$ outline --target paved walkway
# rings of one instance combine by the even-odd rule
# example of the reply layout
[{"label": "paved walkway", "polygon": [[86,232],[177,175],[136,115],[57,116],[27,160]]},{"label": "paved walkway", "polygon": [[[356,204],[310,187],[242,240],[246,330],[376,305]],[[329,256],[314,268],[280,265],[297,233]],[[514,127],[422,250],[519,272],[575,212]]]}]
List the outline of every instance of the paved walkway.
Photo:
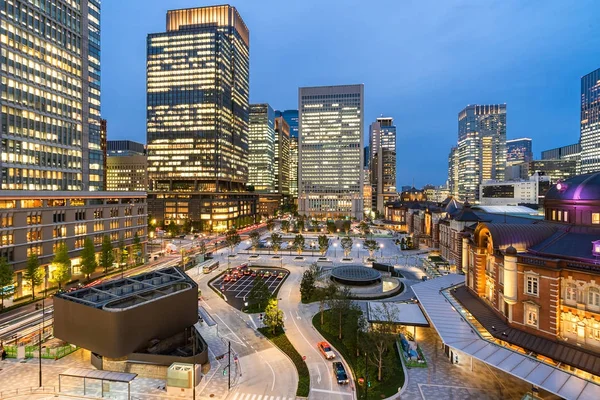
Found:
[{"label": "paved walkway", "polygon": [[529,390],[531,386],[501,371],[489,367],[485,364],[477,360],[473,360],[473,370],[471,370],[471,359],[459,360],[459,364],[452,364],[442,349],[439,337],[433,328],[418,328],[417,335],[418,342],[425,354],[428,364],[428,368],[418,368],[408,369],[408,385],[400,399],[415,400],[437,400],[446,399],[465,400],[469,399],[478,400],[488,399],[493,400],[520,399]]}]

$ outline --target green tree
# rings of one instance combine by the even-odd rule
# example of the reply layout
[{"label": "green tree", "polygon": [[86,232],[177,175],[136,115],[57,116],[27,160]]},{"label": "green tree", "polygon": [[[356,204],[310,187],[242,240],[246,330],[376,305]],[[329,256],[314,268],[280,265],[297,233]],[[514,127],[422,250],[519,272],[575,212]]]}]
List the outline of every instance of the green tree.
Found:
[{"label": "green tree", "polygon": [[271,219],[267,221],[266,226],[267,230],[270,232],[272,232],[274,228],[274,221]]},{"label": "green tree", "polygon": [[123,238],[120,238],[118,244],[119,253],[118,256],[119,257],[118,261],[120,265],[121,268],[123,268],[123,264],[127,264],[128,254],[124,244]]},{"label": "green tree", "polygon": [[343,231],[348,235],[350,231],[351,225],[351,221],[347,220],[344,220],[342,224]]},{"label": "green tree", "polygon": [[258,305],[258,308],[262,310],[262,306],[266,304],[267,300],[271,297],[271,293],[268,287],[264,281],[259,275],[253,281],[253,285],[248,295],[248,300],[250,304],[254,304]]},{"label": "green tree", "polygon": [[184,222],[182,228],[183,233],[188,234],[186,233],[190,233],[192,227],[192,223],[190,219],[188,218],[184,220]]},{"label": "green tree", "polygon": [[0,291],[1,305],[0,309],[3,310],[4,306],[3,303],[4,299],[7,294],[3,289],[5,287],[13,283],[14,274],[13,269],[9,264],[5,257],[0,257]]},{"label": "green tree", "polygon": [[100,259],[100,265],[103,269],[106,274],[108,270],[112,265],[115,261],[111,239],[108,235],[104,235],[101,248]]},{"label": "green tree", "polygon": [[171,221],[167,227],[166,227],[167,232],[172,236],[176,236],[179,234],[180,230],[179,224],[178,226],[175,222],[176,221]]},{"label": "green tree", "polygon": [[379,322],[373,325],[366,335],[366,347],[368,354],[368,359],[370,363],[376,367],[378,372],[377,377],[377,381],[382,381],[384,369],[387,368],[393,369],[395,361],[391,361],[390,353],[393,353],[393,345],[395,341],[395,326],[393,321],[397,320],[396,310],[390,306],[385,302],[380,302],[376,308],[371,308],[372,318]]},{"label": "green tree", "polygon": [[338,289],[337,285],[330,281],[326,287],[320,292],[319,299],[319,308],[321,324],[322,326],[324,323],[324,314],[325,306],[329,304],[331,300],[336,296]]},{"label": "green tree", "polygon": [[342,340],[343,336],[343,328],[344,324],[343,322],[344,316],[348,314],[354,304],[351,298],[351,290],[347,287],[345,287],[340,290],[337,290],[331,298],[329,303],[331,311],[337,315],[338,325],[338,339]]},{"label": "green tree", "polygon": [[310,222],[311,225],[313,230],[317,231],[318,229],[318,221],[316,219],[312,219]]},{"label": "green tree", "polygon": [[314,273],[313,274],[309,268],[303,272],[302,279],[300,285],[300,290],[301,298],[302,302],[308,302],[312,297],[314,293],[316,288],[315,284],[316,280]]},{"label": "green tree", "polygon": [[249,236],[251,243],[252,248],[255,253],[257,251],[255,250],[259,247],[260,243],[260,235],[257,230],[250,232]]},{"label": "green tree", "polygon": [[282,235],[281,235],[277,233],[272,233],[270,237],[271,241],[271,245],[273,250],[275,254],[278,254],[278,252],[281,248],[282,240]]},{"label": "green tree", "polygon": [[133,243],[133,248],[136,264],[140,263],[140,259],[142,256],[142,246],[141,241],[137,233],[137,231],[134,236]]},{"label": "green tree", "polygon": [[81,252],[81,262],[80,266],[81,272],[85,275],[87,280],[89,280],[90,276],[97,268],[97,264],[95,254],[95,247],[93,241],[90,237],[86,237],[84,241],[84,246]]},{"label": "green tree", "polygon": [[23,274],[23,278],[30,283],[31,287],[32,295],[32,299],[35,299],[35,287],[41,285],[43,281],[44,277],[44,270],[40,266],[38,255],[35,253],[31,253],[28,258],[25,270]]},{"label": "green tree", "polygon": [[239,244],[241,240],[240,236],[235,228],[230,228],[226,233],[226,242],[228,246],[229,248],[230,246],[230,252],[233,252],[234,248]]},{"label": "green tree", "polygon": [[299,233],[301,233],[304,231],[305,225],[304,219],[301,215],[296,222],[296,226],[297,228]]},{"label": "green tree", "polygon": [[290,227],[290,223],[289,220],[282,220],[281,223],[281,228],[282,232],[289,232]]},{"label": "green tree", "polygon": [[206,245],[204,241],[201,241],[198,248],[199,254],[202,254],[200,255],[205,256],[207,251],[207,249]]},{"label": "green tree", "polygon": [[297,234],[294,239],[293,243],[294,247],[300,256],[302,254],[305,243],[305,239],[303,235],[301,234]]},{"label": "green tree", "polygon": [[360,230],[362,234],[366,236],[370,231],[369,229],[369,225],[364,221],[361,221],[359,224],[359,230]]},{"label": "green tree", "polygon": [[54,257],[52,263],[55,267],[53,281],[59,285],[59,289],[70,280],[72,275],[71,266],[71,261],[68,254],[68,249],[66,244],[63,242],[59,244]]},{"label": "green tree", "polygon": [[272,298],[269,301],[266,307],[263,319],[263,324],[271,330],[272,334],[276,333],[278,329],[282,329],[284,326],[283,315],[283,311],[278,308],[277,300]]},{"label": "green tree", "polygon": [[347,236],[343,238],[342,239],[340,243],[340,244],[344,252],[344,256],[347,257],[348,257],[352,249],[353,244],[353,240],[348,236]]},{"label": "green tree", "polygon": [[328,233],[333,234],[336,232],[336,226],[334,222],[329,220],[326,225],[327,225],[327,229]]},{"label": "green tree", "polygon": [[363,245],[366,250],[368,250],[369,254],[369,257],[372,258],[375,251],[379,249],[379,244],[377,241],[373,240],[365,240]]},{"label": "green tree", "polygon": [[318,238],[319,252],[320,250],[321,255],[324,255],[326,252],[329,246],[329,238],[325,235],[319,235]]}]

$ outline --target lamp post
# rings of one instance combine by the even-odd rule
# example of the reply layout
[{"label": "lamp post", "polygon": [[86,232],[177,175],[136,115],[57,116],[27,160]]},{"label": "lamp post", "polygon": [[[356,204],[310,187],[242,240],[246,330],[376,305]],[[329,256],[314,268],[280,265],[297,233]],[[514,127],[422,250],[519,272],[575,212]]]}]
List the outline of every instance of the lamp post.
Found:
[{"label": "lamp post", "polygon": [[380,247],[380,256],[383,257],[382,252],[382,248],[383,250],[384,245],[382,242],[379,247]]},{"label": "lamp post", "polygon": [[337,256],[337,243],[335,243],[333,244],[334,248],[334,258],[338,257]]},{"label": "lamp post", "polygon": [[357,243],[357,258],[358,260],[359,256],[360,243]]}]

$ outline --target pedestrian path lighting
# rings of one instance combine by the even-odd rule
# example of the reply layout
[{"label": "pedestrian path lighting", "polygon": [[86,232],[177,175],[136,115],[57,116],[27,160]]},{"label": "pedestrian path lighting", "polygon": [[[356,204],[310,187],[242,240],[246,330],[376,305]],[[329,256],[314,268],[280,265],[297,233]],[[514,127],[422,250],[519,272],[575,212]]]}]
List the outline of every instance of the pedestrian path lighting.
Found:
[{"label": "pedestrian path lighting", "polygon": [[334,257],[337,257],[337,243],[335,243],[333,244],[334,248]]},{"label": "pedestrian path lighting", "polygon": [[358,260],[359,256],[360,243],[357,243],[357,258]]}]

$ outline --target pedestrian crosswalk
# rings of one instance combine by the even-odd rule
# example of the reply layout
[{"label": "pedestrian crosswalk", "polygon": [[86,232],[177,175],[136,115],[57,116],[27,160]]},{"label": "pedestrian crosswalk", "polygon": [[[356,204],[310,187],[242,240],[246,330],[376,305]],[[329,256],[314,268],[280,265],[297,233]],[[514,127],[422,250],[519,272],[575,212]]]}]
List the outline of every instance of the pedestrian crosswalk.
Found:
[{"label": "pedestrian crosswalk", "polygon": [[236,392],[231,399],[234,400],[293,400],[296,398],[294,397],[276,396],[270,395],[266,395],[247,393],[242,393]]}]

